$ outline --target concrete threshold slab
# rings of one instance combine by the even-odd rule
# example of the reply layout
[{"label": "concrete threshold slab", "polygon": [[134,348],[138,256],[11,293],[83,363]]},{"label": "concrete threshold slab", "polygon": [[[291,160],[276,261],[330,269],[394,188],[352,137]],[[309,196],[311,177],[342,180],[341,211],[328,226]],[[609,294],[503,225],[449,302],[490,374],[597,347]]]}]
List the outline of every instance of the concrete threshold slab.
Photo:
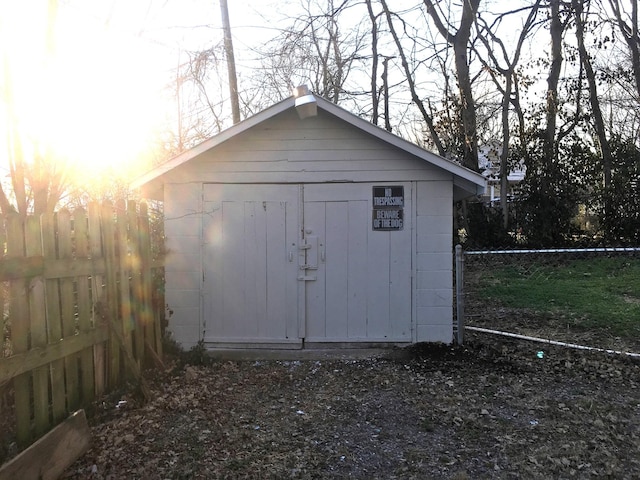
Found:
[{"label": "concrete threshold slab", "polygon": [[395,347],[397,348],[338,348],[284,349],[207,349],[207,355],[216,360],[244,361],[273,360],[287,361],[296,360],[302,361],[303,360],[316,361],[364,359],[381,358],[400,358],[404,349]]}]

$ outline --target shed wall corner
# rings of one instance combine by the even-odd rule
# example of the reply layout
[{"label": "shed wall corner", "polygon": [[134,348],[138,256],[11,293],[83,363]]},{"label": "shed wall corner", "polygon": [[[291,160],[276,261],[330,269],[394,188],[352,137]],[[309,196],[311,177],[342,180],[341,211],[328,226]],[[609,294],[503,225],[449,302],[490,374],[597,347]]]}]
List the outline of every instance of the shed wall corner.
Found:
[{"label": "shed wall corner", "polygon": [[201,292],[202,276],[201,234],[202,230],[202,184],[186,183],[188,184],[166,184],[164,193],[165,217],[165,233],[167,252],[165,263],[165,289],[166,303],[173,313],[169,321],[169,328],[174,340],[187,350],[197,344],[202,338]]},{"label": "shed wall corner", "polygon": [[453,186],[451,181],[426,181],[417,183],[416,232],[416,287],[415,291],[416,325],[416,342],[438,342],[451,343],[453,339],[453,259],[452,246],[453,206]]}]

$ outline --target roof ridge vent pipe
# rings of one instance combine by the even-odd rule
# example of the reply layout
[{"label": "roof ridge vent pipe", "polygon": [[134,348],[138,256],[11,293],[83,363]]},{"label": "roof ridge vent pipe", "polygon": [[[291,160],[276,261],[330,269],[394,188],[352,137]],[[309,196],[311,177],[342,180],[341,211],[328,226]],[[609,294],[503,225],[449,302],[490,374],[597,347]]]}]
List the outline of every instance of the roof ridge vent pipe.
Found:
[{"label": "roof ridge vent pipe", "polygon": [[307,85],[302,85],[294,88],[293,93],[295,100],[295,107],[300,118],[303,119],[310,117],[317,116],[317,102],[315,97],[308,89]]}]

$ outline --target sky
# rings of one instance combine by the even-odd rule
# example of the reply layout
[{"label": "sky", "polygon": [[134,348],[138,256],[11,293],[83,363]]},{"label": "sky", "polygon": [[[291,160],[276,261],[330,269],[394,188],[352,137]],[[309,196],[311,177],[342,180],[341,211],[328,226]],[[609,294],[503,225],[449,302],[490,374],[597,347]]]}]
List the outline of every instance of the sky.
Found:
[{"label": "sky", "polygon": [[[207,48],[222,41],[222,30],[219,0],[6,0],[0,4],[0,132],[6,131],[9,117],[25,132],[38,141],[34,148],[50,148],[61,156],[71,158],[90,174],[100,175],[108,168],[123,171],[141,165],[140,159],[145,158],[142,170],[150,168],[149,148],[158,138],[158,131],[166,128],[167,118],[175,113],[168,88],[175,80],[175,67],[186,58],[184,52]],[[253,49],[278,33],[278,20],[291,11],[284,7],[289,4],[298,4],[297,0],[228,0],[237,68],[240,76],[252,66]],[[54,28],[48,36],[47,12],[50,4],[56,4]],[[7,91],[7,85],[11,86],[11,111],[6,111],[7,102],[2,93]],[[0,155],[7,151],[7,134],[0,136]]]},{"label": "sky", "polygon": [[[148,149],[149,142],[167,116],[166,87],[172,81],[172,71],[178,64],[181,50],[194,50],[218,43],[222,37],[219,1],[212,0],[58,0],[53,31],[47,19],[51,0],[21,0],[4,2],[0,6],[0,84],[3,92],[11,91],[10,108],[4,92],[1,99],[6,115],[0,115],[0,130],[7,131],[9,114],[31,138],[37,138],[40,149],[45,145],[62,155],[71,157],[97,173],[106,166],[127,168]],[[262,18],[259,12],[274,13],[270,0],[229,0],[229,6],[238,68],[250,65],[250,47],[271,35],[273,23]],[[0,152],[6,151],[6,135],[0,136]]]}]

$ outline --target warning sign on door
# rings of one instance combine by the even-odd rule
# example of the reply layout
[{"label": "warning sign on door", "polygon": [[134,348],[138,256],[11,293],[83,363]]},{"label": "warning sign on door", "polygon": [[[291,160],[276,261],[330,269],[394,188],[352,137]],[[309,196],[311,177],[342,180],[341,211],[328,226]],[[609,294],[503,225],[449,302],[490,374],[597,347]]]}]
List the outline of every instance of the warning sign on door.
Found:
[{"label": "warning sign on door", "polygon": [[372,226],[373,230],[386,231],[399,230],[403,229],[404,186],[373,186],[373,221]]}]

